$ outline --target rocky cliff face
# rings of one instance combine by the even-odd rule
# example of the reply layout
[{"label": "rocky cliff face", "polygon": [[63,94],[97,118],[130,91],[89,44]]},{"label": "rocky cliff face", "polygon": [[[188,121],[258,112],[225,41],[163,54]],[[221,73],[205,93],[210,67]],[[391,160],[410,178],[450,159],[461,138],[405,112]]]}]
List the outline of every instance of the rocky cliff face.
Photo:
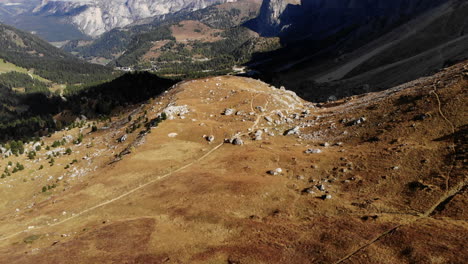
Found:
[{"label": "rocky cliff face", "polygon": [[34,13],[38,15],[44,15],[60,17],[77,26],[85,34],[95,37],[100,35],[116,27],[122,27],[144,18],[176,12],[185,9],[197,10],[217,3],[234,2],[238,0],[98,0],[92,1],[86,0],[70,1],[60,0],[52,1],[44,0],[41,5],[34,9]]},{"label": "rocky cliff face", "polygon": [[267,36],[278,35],[295,35],[295,37],[313,36],[314,35],[318,38],[326,37],[348,27],[355,26],[361,26],[377,21],[381,24],[386,25],[394,24],[406,18],[413,16],[439,4],[450,1],[448,0],[399,0],[389,1],[385,0],[365,1],[341,0],[265,0],[261,9],[261,13],[254,24],[255,29],[260,33]]},{"label": "rocky cliff face", "polygon": [[286,21],[282,21],[282,17],[289,22],[291,20],[283,16],[284,12],[289,8],[295,5],[300,5],[302,1],[298,0],[264,0],[262,5],[260,14],[259,18],[259,29],[263,34],[268,35],[275,35],[279,33],[282,29],[288,26]]}]

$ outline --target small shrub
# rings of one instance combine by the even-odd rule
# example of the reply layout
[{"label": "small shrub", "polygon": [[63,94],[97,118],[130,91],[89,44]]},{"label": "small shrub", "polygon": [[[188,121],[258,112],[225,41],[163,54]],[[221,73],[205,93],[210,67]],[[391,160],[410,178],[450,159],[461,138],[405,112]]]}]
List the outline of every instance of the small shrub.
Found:
[{"label": "small shrub", "polygon": [[77,141],[76,139],[74,143],[75,144],[77,145],[82,143],[83,139],[83,134],[79,134],[78,139],[77,137]]},{"label": "small shrub", "polygon": [[19,163],[17,163],[16,167],[17,167],[19,171],[25,170],[24,169],[24,165],[23,165]]},{"label": "small shrub", "polygon": [[23,243],[30,244],[32,243],[36,240],[40,238],[40,235],[32,235],[28,237],[23,240],[25,242]]},{"label": "small shrub", "polygon": [[34,151],[32,151],[28,153],[28,157],[30,160],[34,160],[36,156],[36,152]]}]

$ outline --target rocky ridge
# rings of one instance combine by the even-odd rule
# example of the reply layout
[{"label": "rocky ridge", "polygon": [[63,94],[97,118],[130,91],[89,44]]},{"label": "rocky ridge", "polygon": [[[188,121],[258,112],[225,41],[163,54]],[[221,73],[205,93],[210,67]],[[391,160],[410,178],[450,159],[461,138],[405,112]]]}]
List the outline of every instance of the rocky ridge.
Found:
[{"label": "rocky ridge", "polygon": [[[50,138],[42,138],[45,147],[66,137],[66,141],[57,151],[71,148],[71,153],[55,156],[55,165],[51,166],[45,150],[39,151],[33,160],[19,155],[0,160],[0,167],[11,170],[18,161],[27,168],[0,180],[0,220],[0,258],[9,263],[52,263],[74,258],[75,263],[99,262],[158,263],[303,263],[313,261],[327,263],[381,263],[428,262],[433,259],[447,263],[462,263],[467,257],[464,248],[468,231],[466,209],[466,107],[468,64],[464,62],[427,77],[385,91],[319,104],[305,101],[283,87],[276,88],[256,80],[230,76],[185,81],[176,85],[162,96],[124,110],[108,121],[96,122],[96,132],[89,126],[95,121],[82,119],[83,126],[58,132]],[[80,134],[85,135],[80,143],[76,141]]]}]

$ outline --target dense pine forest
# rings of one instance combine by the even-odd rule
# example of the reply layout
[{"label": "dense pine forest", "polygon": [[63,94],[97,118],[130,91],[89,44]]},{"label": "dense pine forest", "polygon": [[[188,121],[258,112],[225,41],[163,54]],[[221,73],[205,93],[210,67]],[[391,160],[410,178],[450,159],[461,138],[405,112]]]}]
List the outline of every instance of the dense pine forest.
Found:
[{"label": "dense pine forest", "polygon": [[[6,86],[0,83],[0,141],[5,142],[12,140],[20,140],[27,141],[35,137],[47,135],[56,130],[60,130],[73,123],[77,117],[85,116],[90,117],[110,117],[115,109],[125,105],[143,102],[162,93],[177,82],[176,81],[160,78],[153,74],[141,72],[126,74],[112,81],[72,92],[64,98],[56,95],[41,93],[16,93]],[[52,118],[61,113],[67,113],[69,118]]]}]

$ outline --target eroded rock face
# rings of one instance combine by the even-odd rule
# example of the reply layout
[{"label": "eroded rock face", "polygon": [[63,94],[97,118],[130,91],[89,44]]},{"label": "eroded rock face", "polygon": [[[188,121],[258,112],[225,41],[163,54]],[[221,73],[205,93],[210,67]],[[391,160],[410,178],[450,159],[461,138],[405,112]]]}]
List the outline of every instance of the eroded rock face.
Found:
[{"label": "eroded rock face", "polygon": [[287,27],[287,25],[282,19],[283,14],[289,5],[300,5],[302,1],[298,0],[264,0],[261,9],[259,19],[260,24],[261,28],[260,30],[265,34],[270,35],[274,35],[280,32],[283,27]]},{"label": "eroded rock face", "polygon": [[378,19],[381,26],[394,24],[409,16],[414,16],[428,9],[450,0],[430,0],[422,1],[400,0],[389,1],[385,0],[367,1],[331,0],[264,0],[259,16],[254,24],[255,29],[263,35],[270,36],[274,36],[294,33],[296,37],[304,37],[305,35],[316,35],[318,38],[327,37],[322,34],[332,34],[352,26],[361,25],[363,26],[373,20]]},{"label": "eroded rock face", "polygon": [[96,37],[116,27],[123,27],[141,19],[172,13],[185,9],[195,10],[204,8],[213,4],[230,2],[234,2],[238,0],[94,0],[96,1],[84,0],[71,1],[61,0],[51,1],[47,0],[43,0],[41,5],[35,8],[34,12],[39,15],[50,15],[62,17],[75,25],[84,33],[91,36]]}]

